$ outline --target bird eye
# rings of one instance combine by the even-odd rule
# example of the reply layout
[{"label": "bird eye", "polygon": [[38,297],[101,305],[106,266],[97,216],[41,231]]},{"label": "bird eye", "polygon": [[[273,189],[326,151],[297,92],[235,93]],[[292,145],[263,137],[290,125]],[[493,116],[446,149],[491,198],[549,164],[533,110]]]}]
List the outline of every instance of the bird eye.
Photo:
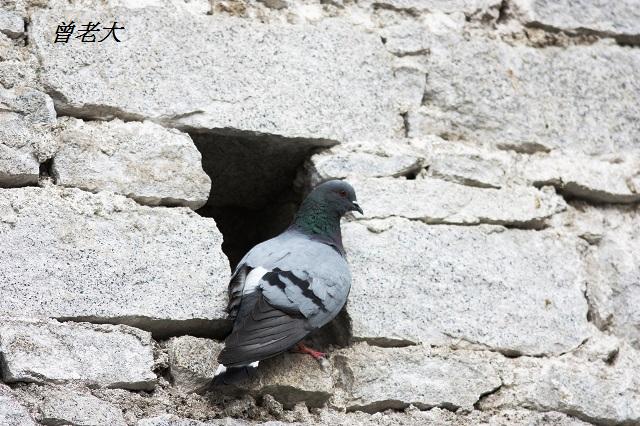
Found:
[{"label": "bird eye", "polygon": [[339,193],[340,196],[345,197],[347,196],[347,192],[344,190],[340,190]]}]

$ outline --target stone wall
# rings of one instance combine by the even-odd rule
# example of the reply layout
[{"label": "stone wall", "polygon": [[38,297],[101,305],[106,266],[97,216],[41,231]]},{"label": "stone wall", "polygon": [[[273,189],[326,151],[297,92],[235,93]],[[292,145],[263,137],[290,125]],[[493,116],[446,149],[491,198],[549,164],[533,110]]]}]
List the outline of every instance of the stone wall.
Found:
[{"label": "stone wall", "polygon": [[[640,5],[639,1],[553,0],[144,0],[0,0],[0,425],[109,425],[174,426],[263,424],[454,425],[585,425],[640,424]],[[230,327],[224,310],[229,269],[254,244],[283,231],[309,187],[329,177],[348,179],[356,188],[365,216],[346,218],[342,229],[354,279],[347,310],[312,340],[330,354],[324,363],[289,353],[262,363],[255,379],[230,393],[209,388],[222,340]],[[74,20],[78,29],[89,21],[126,27],[104,42],[53,43],[58,25]]]}]

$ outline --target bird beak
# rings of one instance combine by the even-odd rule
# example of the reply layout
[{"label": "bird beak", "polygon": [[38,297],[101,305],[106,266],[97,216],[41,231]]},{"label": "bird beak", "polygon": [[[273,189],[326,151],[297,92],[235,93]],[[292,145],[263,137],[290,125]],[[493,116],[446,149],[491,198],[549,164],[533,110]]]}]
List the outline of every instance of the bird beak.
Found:
[{"label": "bird beak", "polygon": [[356,201],[354,201],[352,202],[353,210],[356,211],[357,211],[361,213],[362,214],[364,214],[362,209]]}]

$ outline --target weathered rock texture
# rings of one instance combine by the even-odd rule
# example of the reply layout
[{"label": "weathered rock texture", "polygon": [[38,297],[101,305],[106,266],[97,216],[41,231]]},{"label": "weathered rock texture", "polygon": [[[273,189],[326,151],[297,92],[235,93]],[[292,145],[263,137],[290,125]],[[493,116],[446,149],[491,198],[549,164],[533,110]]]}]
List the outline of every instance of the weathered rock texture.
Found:
[{"label": "weathered rock texture", "polygon": [[615,357],[583,363],[579,355],[565,355],[553,360],[543,360],[528,358],[514,360],[509,373],[505,378],[503,387],[496,393],[487,397],[482,403],[485,407],[526,405],[539,410],[549,410],[563,412],[597,424],[637,423],[640,419],[640,399],[637,376],[628,374],[632,369],[638,368],[639,361],[638,352],[625,345],[621,345],[614,353]]},{"label": "weathered rock texture", "polygon": [[560,238],[555,233],[508,230],[498,227],[473,227],[431,226],[404,219],[348,223],[344,230],[345,243],[350,249],[350,259],[354,280],[348,308],[355,338],[386,346],[419,342],[432,345],[479,346],[507,353],[538,355],[562,353],[574,349],[590,335],[587,320],[587,302],[584,296],[586,278],[576,239]]},{"label": "weathered rock texture", "polygon": [[[391,56],[383,48],[379,38],[338,21],[329,20],[313,26],[265,25],[256,21],[220,16],[205,16],[186,13],[166,2],[147,7],[109,7],[98,2],[84,2],[94,7],[70,6],[39,10],[33,14],[31,39],[42,62],[42,82],[54,95],[58,110],[67,114],[91,118],[150,119],[182,128],[236,132],[266,133],[296,138],[341,140],[371,137],[389,137],[400,132],[401,120],[394,101],[395,84]],[[110,21],[115,15],[132,30],[122,33],[122,44],[114,47],[112,39],[88,49],[81,43],[69,43],[63,50],[51,43],[57,24],[67,16],[75,16],[77,21],[90,20]],[[106,61],[110,64],[107,71],[102,67]],[[200,34],[195,40],[190,34]]]},{"label": "weathered rock texture", "polygon": [[51,187],[8,189],[0,192],[0,237],[3,243],[0,249],[0,274],[3,278],[0,287],[4,296],[0,300],[0,313],[7,316],[15,314],[133,325],[164,336],[192,330],[196,333],[215,335],[225,330],[226,282],[229,272],[227,261],[220,248],[221,237],[212,219],[201,218],[189,210],[144,207],[127,198],[103,192],[96,195],[76,189]]},{"label": "weathered rock texture", "polygon": [[204,205],[209,195],[212,180],[202,171],[201,156],[189,136],[176,130],[168,130],[154,123],[125,123],[117,119],[109,122],[85,122],[72,118],[59,121],[63,129],[60,135],[61,145],[55,156],[53,173],[58,185],[81,188],[94,192],[105,190],[129,196],[142,204],[155,205],[183,205],[196,209]]},{"label": "weathered rock texture", "polygon": [[30,88],[21,88],[13,90],[0,88],[0,186],[19,186],[37,183],[40,164],[50,156],[54,142],[51,134],[52,126],[56,121],[56,115],[52,101],[46,94]]},{"label": "weathered rock texture", "polygon": [[16,389],[17,397],[25,402],[27,406],[31,407],[35,417],[41,424],[50,425],[68,424],[73,425],[104,425],[123,426],[127,424],[125,420],[121,409],[92,395],[87,387],[75,387],[60,385],[35,385],[31,384]]},{"label": "weathered rock texture", "polygon": [[484,223],[526,227],[539,227],[545,219],[565,208],[564,200],[557,196],[552,188],[536,189],[531,187],[479,188],[447,182],[439,179],[425,178],[410,180],[388,178],[353,180],[359,190],[358,194],[364,200],[363,207],[366,218],[382,218],[396,216],[419,220],[432,224],[450,224],[475,225]]},{"label": "weathered rock texture", "polygon": [[183,389],[187,392],[197,392],[206,390],[214,376],[218,366],[217,357],[223,346],[218,342],[214,340],[189,336],[181,336],[169,340],[167,346],[169,361],[169,371],[173,384]]},{"label": "weathered rock texture", "polygon": [[18,382],[55,383],[78,382],[93,386],[114,387],[136,390],[141,389],[150,390],[155,386],[156,377],[151,370],[153,366],[153,356],[150,333],[124,326],[78,324],[41,320],[16,320],[4,317],[0,324],[0,352],[2,356],[2,380],[8,383]]},{"label": "weathered rock texture", "polygon": [[498,388],[502,384],[498,372],[490,365],[498,356],[461,351],[433,351],[420,347],[394,348],[382,348],[370,347],[365,343],[338,353],[337,357],[346,367],[345,380],[352,395],[347,403],[347,410],[371,412],[405,408],[410,404],[422,409],[441,407],[453,410],[460,408],[471,409],[481,396]]},{"label": "weathered rock texture", "polygon": [[[414,136],[429,134],[443,135],[448,139],[465,139],[486,141],[525,152],[558,148],[569,148],[592,154],[617,152],[621,150],[638,149],[636,136],[640,131],[638,121],[632,118],[638,115],[640,106],[630,94],[639,92],[640,54],[637,50],[603,43],[588,46],[552,47],[545,49],[510,45],[500,41],[478,38],[466,40],[457,36],[443,42],[434,42],[428,61],[428,79],[422,106],[418,111],[409,113],[409,135]],[[615,67],[607,66],[612,62],[616,63]]]},{"label": "weathered rock texture", "polygon": [[513,5],[523,15],[522,19],[527,25],[579,33],[596,33],[613,36],[625,42],[640,43],[640,12],[636,0],[625,0],[614,2],[599,1],[545,0],[514,0]]},{"label": "weathered rock texture", "polygon": [[36,424],[30,416],[26,408],[21,405],[19,400],[14,396],[10,388],[4,384],[0,384],[0,421],[3,425],[10,426],[35,426]]},{"label": "weathered rock texture", "polygon": [[[640,88],[640,5],[637,0],[299,0],[51,0],[0,0],[0,425],[63,425],[193,426],[266,424],[355,425],[547,426],[640,424]],[[354,185],[365,214],[347,215],[341,229],[354,280],[349,302],[335,321],[307,340],[328,355],[321,363],[301,354],[285,353],[261,362],[256,374],[240,386],[211,387],[219,353],[230,326],[225,313],[229,269],[253,246],[287,227],[305,193],[324,179],[344,178]],[[75,25],[67,43],[55,39],[70,22]],[[88,23],[98,23],[95,43],[86,32]],[[117,22],[115,37],[105,29]]]}]

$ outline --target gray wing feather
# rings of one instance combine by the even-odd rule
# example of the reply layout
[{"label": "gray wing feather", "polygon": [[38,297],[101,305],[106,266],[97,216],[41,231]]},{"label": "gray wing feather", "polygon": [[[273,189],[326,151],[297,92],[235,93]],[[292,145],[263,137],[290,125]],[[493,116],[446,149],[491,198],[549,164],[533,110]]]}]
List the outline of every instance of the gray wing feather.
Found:
[{"label": "gray wing feather", "polygon": [[[237,365],[275,355],[289,348],[302,339],[312,330],[322,327],[336,316],[345,304],[350,288],[351,278],[347,262],[333,247],[295,232],[286,232],[255,247],[243,258],[234,272],[229,287],[229,314],[235,321],[233,332],[227,339],[225,349],[219,358],[223,364]],[[262,268],[267,271],[256,284],[256,289],[247,289],[247,275],[255,268]]]},{"label": "gray wing feather", "polygon": [[351,277],[347,262],[338,252],[328,245],[303,238],[289,240],[286,248],[295,255],[280,257],[267,266],[275,273],[278,269],[280,281],[283,285],[273,285],[265,278],[260,282],[260,287],[267,301],[277,307],[280,306],[286,309],[295,308],[308,319],[310,325],[314,328],[318,328],[325,324],[335,317],[345,304],[350,289]]}]

